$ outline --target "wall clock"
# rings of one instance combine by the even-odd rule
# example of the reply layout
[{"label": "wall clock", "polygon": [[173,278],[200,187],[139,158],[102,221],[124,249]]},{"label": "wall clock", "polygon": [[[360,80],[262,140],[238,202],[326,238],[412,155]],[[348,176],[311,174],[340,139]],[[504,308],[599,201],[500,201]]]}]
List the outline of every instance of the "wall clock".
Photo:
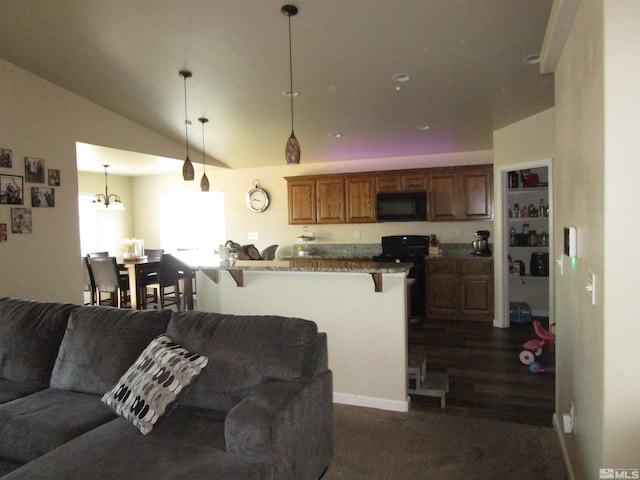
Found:
[{"label": "wall clock", "polygon": [[258,213],[265,211],[268,207],[270,198],[268,193],[265,189],[261,188],[258,181],[254,181],[253,188],[247,193],[246,198],[246,203],[248,208],[252,211]]}]

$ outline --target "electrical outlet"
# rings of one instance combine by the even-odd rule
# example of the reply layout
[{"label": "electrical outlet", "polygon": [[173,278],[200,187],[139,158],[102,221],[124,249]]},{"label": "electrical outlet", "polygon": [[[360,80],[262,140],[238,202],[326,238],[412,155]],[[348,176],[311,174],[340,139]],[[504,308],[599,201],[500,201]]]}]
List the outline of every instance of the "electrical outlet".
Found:
[{"label": "electrical outlet", "polygon": [[251,240],[258,240],[259,238],[259,233],[257,232],[248,232],[248,239]]},{"label": "electrical outlet", "polygon": [[355,230],[354,233],[355,239],[357,240],[361,239],[361,230]]},{"label": "electrical outlet", "polygon": [[563,421],[563,429],[564,433],[572,433],[574,426],[574,415],[575,411],[573,403],[571,401],[569,413],[565,413],[562,415]]}]

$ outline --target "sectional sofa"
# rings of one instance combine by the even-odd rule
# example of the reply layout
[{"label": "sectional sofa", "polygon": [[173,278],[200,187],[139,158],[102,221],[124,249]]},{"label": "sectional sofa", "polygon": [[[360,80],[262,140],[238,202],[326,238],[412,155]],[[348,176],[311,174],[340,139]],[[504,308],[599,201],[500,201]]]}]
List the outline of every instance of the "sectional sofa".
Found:
[{"label": "sectional sofa", "polygon": [[333,432],[332,397],[332,374],[328,367],[326,335],[317,331],[316,323],[300,319],[271,316],[239,316],[201,312],[141,311],[4,298],[0,300],[0,476],[3,480],[30,479],[226,479],[318,479],[331,459]]}]

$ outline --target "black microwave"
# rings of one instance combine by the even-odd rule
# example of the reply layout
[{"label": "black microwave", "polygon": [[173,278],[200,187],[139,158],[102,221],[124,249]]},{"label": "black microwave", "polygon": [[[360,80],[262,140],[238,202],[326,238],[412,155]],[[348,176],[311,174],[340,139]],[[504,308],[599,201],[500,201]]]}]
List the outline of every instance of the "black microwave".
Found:
[{"label": "black microwave", "polygon": [[423,191],[421,192],[408,192],[378,193],[376,196],[376,219],[378,222],[399,221],[428,221],[427,196],[427,192]]}]

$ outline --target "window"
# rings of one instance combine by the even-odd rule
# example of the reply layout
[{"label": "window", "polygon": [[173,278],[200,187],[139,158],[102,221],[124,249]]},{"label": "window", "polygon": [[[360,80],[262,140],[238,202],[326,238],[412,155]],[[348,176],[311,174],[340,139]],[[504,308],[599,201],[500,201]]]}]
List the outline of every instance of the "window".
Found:
[{"label": "window", "polygon": [[160,238],[162,247],[166,252],[190,249],[198,249],[212,251],[225,241],[224,218],[224,193],[219,191],[205,193],[195,192],[176,192],[159,195]]}]

